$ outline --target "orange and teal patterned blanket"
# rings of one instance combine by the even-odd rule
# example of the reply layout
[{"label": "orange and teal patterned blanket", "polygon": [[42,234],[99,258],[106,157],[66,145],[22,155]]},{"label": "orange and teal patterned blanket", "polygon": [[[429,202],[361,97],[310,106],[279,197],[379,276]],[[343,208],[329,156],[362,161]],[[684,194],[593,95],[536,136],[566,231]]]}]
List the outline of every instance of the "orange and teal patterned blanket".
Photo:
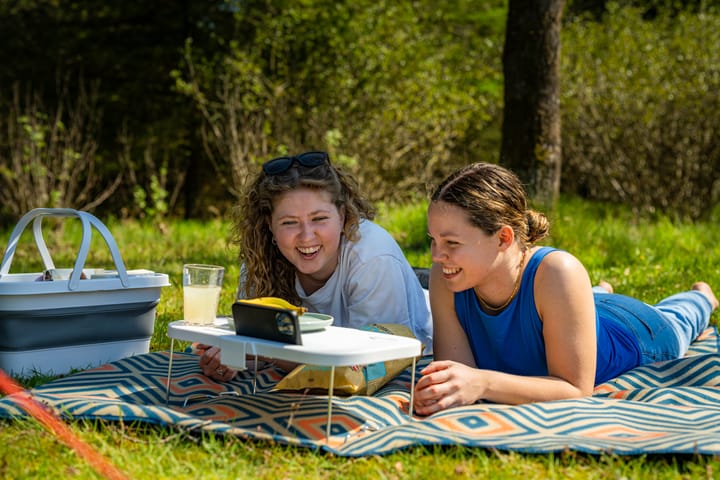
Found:
[{"label": "orange and teal patterned blanket", "polygon": [[[572,450],[596,454],[610,452],[623,455],[667,453],[720,454],[720,361],[717,330],[710,327],[694,345],[686,358],[637,368],[596,388],[593,396],[583,399],[545,402],[516,406],[483,403],[451,409],[429,417],[407,417],[411,371],[406,371],[371,396],[334,397],[330,439],[326,441],[327,396],[270,391],[281,377],[273,368],[258,373],[254,395],[252,374],[244,374],[228,384],[216,383],[200,373],[196,354],[173,352],[173,373],[169,401],[166,406],[166,392],[169,352],[155,352],[131,357],[53,381],[32,390],[32,395],[65,419],[96,419],[169,425],[188,431],[240,436],[248,439],[267,440],[328,451],[338,455],[361,456],[382,454],[419,445],[454,445],[538,453]],[[0,417],[10,419],[26,415],[8,395],[0,400]],[[424,357],[417,367],[418,371],[431,360]]]}]

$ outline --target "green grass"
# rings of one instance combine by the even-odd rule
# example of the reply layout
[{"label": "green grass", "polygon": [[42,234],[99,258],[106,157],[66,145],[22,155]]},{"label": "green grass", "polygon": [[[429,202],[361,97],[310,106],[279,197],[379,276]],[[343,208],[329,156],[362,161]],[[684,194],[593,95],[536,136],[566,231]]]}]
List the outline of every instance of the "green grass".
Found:
[{"label": "green grass", "polygon": [[[132,478],[250,478],[267,479],[290,478],[354,478],[423,479],[427,478],[560,479],[638,479],[715,478],[720,470],[720,458],[688,455],[618,456],[610,454],[594,456],[570,451],[554,455],[536,455],[461,447],[413,448],[381,457],[346,458],[300,448],[207,435],[197,435],[155,426],[80,421],[71,423],[70,428]],[[720,290],[720,229],[715,222],[693,224],[675,223],[665,220],[638,220],[622,207],[589,203],[566,198],[550,216],[552,237],[545,242],[574,253],[586,264],[593,280],[608,279],[618,291],[653,302],[667,294],[690,286],[694,280],[704,280]],[[166,324],[182,316],[181,264],[191,262],[215,263],[226,266],[226,278],[220,308],[229,312],[238,273],[235,249],[228,244],[229,225],[221,220],[203,223],[166,221],[162,224],[111,221],[106,224],[116,239],[128,268],[149,268],[169,275],[172,285],[162,290],[151,350],[169,349]],[[32,420],[0,421],[0,478],[100,478],[85,462]],[[426,203],[410,206],[382,209],[377,220],[394,234],[415,266],[430,266],[424,214]],[[77,249],[78,226],[67,220],[64,232],[50,229],[45,236],[57,267],[71,266]],[[23,236],[10,272],[31,272],[43,269],[30,235]],[[98,237],[93,241],[88,266],[112,268],[111,257]],[[26,386],[34,386],[50,380],[47,376],[21,379]],[[6,246],[10,230],[0,233],[0,245]],[[717,325],[718,313],[711,320]]]}]

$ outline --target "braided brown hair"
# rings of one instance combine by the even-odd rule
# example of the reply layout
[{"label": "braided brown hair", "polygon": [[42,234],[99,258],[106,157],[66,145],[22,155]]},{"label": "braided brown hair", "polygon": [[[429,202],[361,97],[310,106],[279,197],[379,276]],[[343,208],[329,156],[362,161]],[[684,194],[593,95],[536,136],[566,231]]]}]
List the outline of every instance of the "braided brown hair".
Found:
[{"label": "braided brown hair", "polygon": [[528,208],[526,192],[518,177],[512,172],[496,164],[478,162],[466,166],[454,172],[437,187],[431,197],[431,203],[440,201],[457,206],[465,212],[471,224],[490,235],[494,234],[504,225],[510,225],[522,247],[529,247],[549,234],[549,222],[546,215]]}]

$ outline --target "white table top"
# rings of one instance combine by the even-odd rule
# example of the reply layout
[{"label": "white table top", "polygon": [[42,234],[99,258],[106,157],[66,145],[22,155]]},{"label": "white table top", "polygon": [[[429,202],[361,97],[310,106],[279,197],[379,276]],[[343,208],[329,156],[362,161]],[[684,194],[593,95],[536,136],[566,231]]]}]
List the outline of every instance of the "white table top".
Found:
[{"label": "white table top", "polygon": [[252,337],[236,335],[229,324],[227,318],[219,317],[213,326],[187,325],[182,319],[168,324],[168,336],[175,339],[196,342],[220,347],[222,351],[222,362],[230,367],[245,369],[245,354],[264,356],[293,362],[325,366],[341,366],[362,365],[404,358],[419,356],[422,352],[421,342],[417,339],[389,334],[349,328],[330,326],[318,331],[302,333],[302,345],[289,344]]}]

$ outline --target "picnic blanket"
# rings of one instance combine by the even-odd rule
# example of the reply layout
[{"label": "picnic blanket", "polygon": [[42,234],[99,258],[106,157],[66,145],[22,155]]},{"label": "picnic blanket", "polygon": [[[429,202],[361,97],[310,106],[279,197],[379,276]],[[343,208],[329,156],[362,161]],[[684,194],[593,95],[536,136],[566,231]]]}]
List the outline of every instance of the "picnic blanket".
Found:
[{"label": "picnic blanket", "polygon": [[[610,452],[627,455],[658,453],[720,454],[720,360],[717,329],[707,329],[685,358],[639,367],[596,388],[593,396],[582,399],[542,402],[517,406],[483,403],[450,409],[428,417],[408,416],[410,373],[409,369],[371,396],[335,397],[333,401],[331,436],[326,441],[327,396],[271,391],[282,375],[271,368],[258,373],[254,395],[252,373],[243,373],[230,383],[216,383],[201,374],[196,354],[174,352],[170,394],[166,406],[166,393],[169,352],[153,352],[127,358],[56,380],[30,390],[32,396],[66,419],[98,419],[127,422],[145,422],[193,431],[239,436],[251,440],[266,440],[322,450],[345,456],[361,456],[382,454],[419,445],[459,445],[536,453],[574,450],[595,454]],[[10,419],[26,415],[13,400],[13,395],[0,399],[0,417]],[[432,359],[425,357],[417,365],[418,371]]]}]

